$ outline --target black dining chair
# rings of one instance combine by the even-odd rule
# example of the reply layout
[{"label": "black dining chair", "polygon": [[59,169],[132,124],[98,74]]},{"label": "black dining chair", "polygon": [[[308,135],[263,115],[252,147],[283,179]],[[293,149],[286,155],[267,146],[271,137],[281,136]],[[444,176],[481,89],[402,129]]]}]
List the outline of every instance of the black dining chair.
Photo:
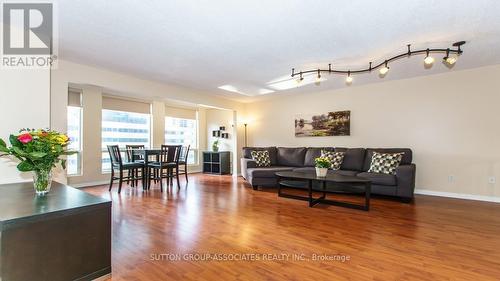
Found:
[{"label": "black dining chair", "polygon": [[[123,180],[128,180],[126,181],[133,180],[131,181],[142,179],[138,177],[138,174],[134,177],[130,175],[124,177],[124,171],[128,171],[132,170],[141,169],[141,173],[144,174],[144,167],[145,169],[144,163],[136,162],[123,162],[120,150],[118,145],[108,145],[107,147],[109,154],[111,162],[111,176],[109,188],[109,191],[111,191],[114,180],[119,180],[119,184],[118,193],[120,193],[122,188]],[[115,170],[118,170],[119,176],[115,178]]]},{"label": "black dining chair", "polygon": [[[134,153],[138,150],[142,150],[146,149],[144,145],[126,145],[126,151],[127,161],[130,162],[135,162],[144,164],[144,154]],[[132,169],[128,171],[128,176],[138,178],[141,169]],[[137,186],[138,184],[138,179],[132,181],[132,186]],[[130,180],[127,180],[128,185]],[[142,178],[142,173],[140,174],[141,178]]]},{"label": "black dining chair", "polygon": [[151,179],[160,181],[160,190],[163,191],[163,179],[167,178],[167,186],[171,180],[173,176],[173,170],[176,169],[177,179],[177,184],[179,185],[178,171],[180,152],[181,146],[173,145],[162,145],[159,156],[159,162],[150,162],[147,167],[148,171],[149,178],[147,180],[148,190],[150,186]]},{"label": "black dining chair", "polygon": [[182,146],[180,154],[179,163],[179,175],[180,175],[184,174],[185,176],[186,182],[188,182],[188,166],[187,161],[190,149],[190,145],[186,146]]}]

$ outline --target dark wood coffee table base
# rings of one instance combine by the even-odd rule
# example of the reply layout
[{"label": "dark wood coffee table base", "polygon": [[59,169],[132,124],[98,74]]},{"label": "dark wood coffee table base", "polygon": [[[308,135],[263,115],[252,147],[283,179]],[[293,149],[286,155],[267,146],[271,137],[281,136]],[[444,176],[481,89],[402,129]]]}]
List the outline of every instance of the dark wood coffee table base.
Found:
[{"label": "dark wood coffee table base", "polygon": [[[310,208],[320,203],[367,211],[369,211],[370,203],[371,184],[369,181],[360,183],[356,182],[351,184],[343,183],[335,183],[336,186],[350,188],[360,188],[364,189],[365,201],[364,205],[357,204],[341,201],[326,199],[326,194],[338,194],[340,193],[347,194],[343,191],[341,192],[337,190],[327,190],[326,185],[327,181],[323,180],[319,178],[315,180],[307,179],[302,180],[295,177],[293,178],[288,178],[277,174],[278,180],[278,196],[281,197],[299,200],[308,201]],[[285,193],[283,192],[283,188],[302,190],[308,191],[308,196],[303,196]],[[320,182],[322,186],[322,190],[314,189],[313,186],[313,181]],[[323,194],[317,198],[313,198],[313,192],[318,192]],[[356,192],[348,192],[350,194]]]}]

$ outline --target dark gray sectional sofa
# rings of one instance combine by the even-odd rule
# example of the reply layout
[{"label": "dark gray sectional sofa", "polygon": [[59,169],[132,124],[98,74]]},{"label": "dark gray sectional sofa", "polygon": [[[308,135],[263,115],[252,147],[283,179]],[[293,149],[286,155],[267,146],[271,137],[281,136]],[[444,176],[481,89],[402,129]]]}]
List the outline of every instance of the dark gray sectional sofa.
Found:
[{"label": "dark gray sectional sofa", "polygon": [[[336,147],[312,148],[300,147],[296,148],[280,147],[245,147],[243,150],[243,158],[241,160],[241,169],[242,175],[256,190],[258,186],[273,187],[277,187],[277,179],[274,172],[283,171],[306,171],[315,172],[315,167],[314,159],[320,156],[322,149],[346,152],[340,170],[329,170],[328,173],[336,173],[344,175],[355,176],[366,178],[372,180],[372,194],[376,194],[400,197],[403,201],[408,202],[412,200],[414,194],[416,167],[412,162],[412,150],[407,148],[350,148]],[[392,175],[367,172],[370,166],[372,156],[374,151],[384,153],[389,153],[404,152],[400,166],[396,169],[396,175]],[[270,153],[271,167],[257,167],[255,161],[252,160],[251,151],[255,150],[266,150]]]}]

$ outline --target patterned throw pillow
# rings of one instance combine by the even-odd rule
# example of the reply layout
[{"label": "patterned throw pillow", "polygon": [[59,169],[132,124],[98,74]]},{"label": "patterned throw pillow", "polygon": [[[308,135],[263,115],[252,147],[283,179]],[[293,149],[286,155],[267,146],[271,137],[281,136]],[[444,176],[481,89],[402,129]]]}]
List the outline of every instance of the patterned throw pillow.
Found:
[{"label": "patterned throw pillow", "polygon": [[269,152],[265,150],[261,150],[263,151],[251,151],[251,155],[253,160],[255,161],[257,166],[260,167],[269,167],[271,164]]},{"label": "patterned throw pillow", "polygon": [[345,153],[343,152],[338,152],[322,150],[321,153],[321,157],[325,157],[329,159],[332,164],[331,169],[335,170],[339,170],[343,161]]},{"label": "patterned throw pillow", "polygon": [[399,165],[402,159],[404,152],[398,153],[382,153],[374,152],[372,158],[370,166],[368,172],[395,175],[396,169]]}]

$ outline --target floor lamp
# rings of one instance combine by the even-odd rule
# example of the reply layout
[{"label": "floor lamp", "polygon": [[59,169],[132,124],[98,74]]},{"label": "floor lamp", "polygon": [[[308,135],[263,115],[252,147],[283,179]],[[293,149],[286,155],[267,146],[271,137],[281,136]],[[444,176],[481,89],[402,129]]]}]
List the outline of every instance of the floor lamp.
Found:
[{"label": "floor lamp", "polygon": [[247,125],[249,124],[245,123],[244,124],[244,146],[247,147]]}]

